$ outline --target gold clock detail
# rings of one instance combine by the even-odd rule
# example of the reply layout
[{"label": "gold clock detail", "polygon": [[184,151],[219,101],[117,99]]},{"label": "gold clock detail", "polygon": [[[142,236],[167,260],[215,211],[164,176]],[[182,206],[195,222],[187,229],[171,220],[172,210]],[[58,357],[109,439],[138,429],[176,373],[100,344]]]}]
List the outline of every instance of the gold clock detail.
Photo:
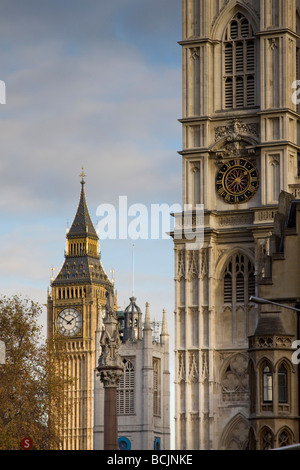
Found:
[{"label": "gold clock detail", "polygon": [[216,178],[216,189],[219,196],[226,202],[230,204],[235,204],[244,203],[254,196],[259,186],[259,177],[257,168],[249,161],[241,158],[230,160],[224,164],[218,172]]},{"label": "gold clock detail", "polygon": [[81,329],[82,325],[82,318],[80,313],[76,309],[72,308],[66,308],[59,313],[57,317],[57,328],[59,333],[64,336],[69,337],[77,336]]}]

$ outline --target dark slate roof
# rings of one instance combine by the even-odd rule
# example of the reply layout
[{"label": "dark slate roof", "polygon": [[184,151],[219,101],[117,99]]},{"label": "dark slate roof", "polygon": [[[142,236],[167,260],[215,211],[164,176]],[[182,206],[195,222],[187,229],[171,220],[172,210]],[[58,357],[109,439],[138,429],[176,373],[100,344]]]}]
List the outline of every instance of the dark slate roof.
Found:
[{"label": "dark slate roof", "polygon": [[104,284],[110,285],[111,283],[101,264],[100,260],[89,256],[75,257],[71,257],[67,256],[61,269],[55,280],[52,283],[52,285],[81,284],[91,284],[89,283],[99,284],[103,285]]},{"label": "dark slate roof", "polygon": [[278,315],[261,314],[258,323],[255,333],[255,336],[276,335],[285,335],[287,334],[283,325],[281,319]]},{"label": "dark slate roof", "polygon": [[84,186],[85,183],[82,179],[81,184],[82,185],[80,198],[79,203],[75,217],[71,227],[68,233],[67,237],[70,238],[78,236],[87,235],[94,237],[98,239],[98,236],[95,229],[91,219],[89,213],[86,201]]}]

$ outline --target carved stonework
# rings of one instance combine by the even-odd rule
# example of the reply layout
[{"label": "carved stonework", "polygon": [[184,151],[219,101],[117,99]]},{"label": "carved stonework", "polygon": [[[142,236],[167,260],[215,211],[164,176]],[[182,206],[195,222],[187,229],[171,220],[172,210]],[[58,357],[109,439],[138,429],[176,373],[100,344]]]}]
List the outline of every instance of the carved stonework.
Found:
[{"label": "carved stonework", "polygon": [[211,150],[216,157],[220,164],[222,164],[224,159],[242,157],[246,157],[255,162],[255,155],[257,143],[259,139],[259,125],[255,123],[247,123],[243,122],[238,119],[234,119],[225,126],[218,126],[215,130],[215,144]]},{"label": "carved stonework", "polygon": [[99,374],[101,382],[103,383],[106,388],[114,387],[114,388],[118,387],[119,382],[121,377],[123,373],[123,370],[116,368],[118,369],[104,369],[100,370]]},{"label": "carved stonework", "polygon": [[191,56],[193,60],[197,60],[199,57],[199,49],[195,47],[194,47],[190,49]]},{"label": "carved stonework", "polygon": [[199,268],[199,261],[198,263],[199,252],[195,250],[191,251],[191,250],[187,252],[188,260],[188,279],[190,280],[196,278],[198,278]]},{"label": "carved stonework", "polygon": [[178,267],[177,274],[178,280],[181,280],[183,278],[185,278],[185,252],[184,250],[180,250],[178,253]]},{"label": "carved stonework", "polygon": [[267,336],[254,336],[250,338],[249,343],[250,349],[270,349],[279,348],[290,349],[292,348],[293,338],[295,337],[286,335],[284,336],[275,336],[269,335]]},{"label": "carved stonework", "polygon": [[216,127],[215,132],[215,141],[217,142],[218,140],[227,136],[229,142],[241,141],[241,134],[247,135],[251,135],[255,137],[259,137],[259,125],[254,123],[244,123],[237,119],[235,119],[225,126],[220,126]]},{"label": "carved stonework", "polygon": [[251,214],[235,214],[233,215],[222,215],[217,219],[219,228],[220,227],[239,226],[248,226],[253,224],[253,215]]},{"label": "carved stonework", "polygon": [[243,354],[235,354],[231,359],[228,364],[226,370],[223,374],[221,384],[222,382],[223,398],[224,401],[243,401],[248,399],[249,388],[248,381],[249,383],[248,370],[248,357]]},{"label": "carved stonework", "polygon": [[199,376],[199,370],[198,357],[196,353],[197,352],[190,352],[189,355],[189,381],[192,382],[198,382]]},{"label": "carved stonework", "polygon": [[107,300],[105,310],[105,316],[103,320],[103,329],[100,341],[101,349],[101,354],[99,358],[97,370],[98,370],[98,374],[105,387],[117,387],[120,378],[123,372],[123,365],[119,354],[119,350],[121,343],[119,331],[119,323],[114,308],[114,296],[109,292],[107,292]]},{"label": "carved stonework", "polygon": [[209,368],[208,355],[208,351],[203,351],[202,354],[202,365],[201,376],[201,380],[202,382],[206,380],[208,380],[209,374]]},{"label": "carved stonework", "polygon": [[185,380],[185,353],[183,352],[178,352],[178,381],[179,383]]},{"label": "carved stonework", "polygon": [[209,271],[209,253],[207,248],[201,250],[201,277],[202,281],[206,276],[207,278]]}]

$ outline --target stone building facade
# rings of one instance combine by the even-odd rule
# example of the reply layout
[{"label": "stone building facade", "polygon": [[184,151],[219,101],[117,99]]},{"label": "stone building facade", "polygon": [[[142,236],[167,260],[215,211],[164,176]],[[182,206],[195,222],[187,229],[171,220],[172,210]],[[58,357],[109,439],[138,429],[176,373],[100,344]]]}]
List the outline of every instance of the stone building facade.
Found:
[{"label": "stone building facade", "polygon": [[[175,393],[176,449],[243,449],[249,447],[249,431],[256,436],[261,422],[250,407],[252,386],[249,382],[249,359],[255,370],[260,352],[253,348],[255,334],[261,335],[264,322],[259,321],[259,307],[248,299],[260,292],[271,295],[261,283],[270,278],[270,264],[266,263],[272,253],[275,217],[279,209],[279,196],[282,191],[298,198],[300,189],[298,120],[298,108],[293,99],[293,85],[299,74],[298,66],[300,22],[299,10],[300,2],[295,0],[182,0],[182,93],[183,97],[182,124],[183,147],[180,153],[182,157],[182,202],[190,211],[193,228],[196,228],[198,207],[204,207],[203,243],[193,247],[187,237],[175,235],[180,228],[180,215],[177,219],[174,235],[175,267],[175,354],[176,368]],[[285,324],[282,318],[284,329],[274,330],[274,335],[285,332],[295,336],[295,325]],[[281,352],[275,350],[269,366],[277,367]],[[288,360],[283,366],[292,369],[289,348],[283,348]],[[299,439],[296,429],[291,427],[292,442]],[[277,289],[284,289],[290,278],[286,276]],[[295,418],[297,411],[294,407],[291,417]]]},{"label": "stone building facade", "polygon": [[[123,311],[117,312],[122,343],[120,347],[120,354],[124,369],[117,391],[117,401],[119,448],[125,450],[170,450],[170,383],[169,360],[169,336],[167,328],[166,312],[164,311],[158,335],[154,334],[154,325],[150,318],[150,310],[148,302],[146,306],[144,321],[141,309],[137,306],[135,297],[131,297],[128,307]],[[99,378],[95,377],[95,415],[94,438],[94,450],[103,450],[104,426],[103,416],[104,396],[104,390]],[[101,331],[97,329],[96,338],[100,337]],[[100,345],[97,339],[95,344]]]}]

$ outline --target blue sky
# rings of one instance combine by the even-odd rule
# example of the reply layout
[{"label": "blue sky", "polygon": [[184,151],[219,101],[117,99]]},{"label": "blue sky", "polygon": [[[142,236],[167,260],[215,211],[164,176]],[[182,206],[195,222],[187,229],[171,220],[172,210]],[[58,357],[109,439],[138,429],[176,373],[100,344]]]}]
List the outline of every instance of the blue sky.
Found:
[{"label": "blue sky", "polygon": [[[0,216],[1,232],[0,257],[0,293],[7,295],[18,293],[45,304],[52,266],[56,275],[63,263],[66,227],[71,224],[77,208],[80,192],[80,172],[83,164],[86,175],[86,196],[92,219],[97,226],[96,208],[102,204],[113,204],[118,209],[119,196],[128,196],[128,205],[142,203],[150,210],[151,204],[181,204],[181,160],[177,152],[181,149],[181,127],[177,119],[181,117],[181,50],[177,43],[181,38],[181,0],[40,0],[1,0],[0,29],[0,79],[6,83],[6,105],[0,105],[0,169],[1,181]],[[163,308],[167,310],[170,335],[171,370],[174,344],[173,330],[174,292],[173,246],[171,240],[116,240],[101,241],[102,262],[107,274],[113,267],[120,308],[127,305],[132,292],[132,245],[135,245],[135,281],[134,290],[138,305],[144,310],[145,302],[149,302],[152,319],[160,320]],[[46,325],[45,310],[41,322]]]}]

